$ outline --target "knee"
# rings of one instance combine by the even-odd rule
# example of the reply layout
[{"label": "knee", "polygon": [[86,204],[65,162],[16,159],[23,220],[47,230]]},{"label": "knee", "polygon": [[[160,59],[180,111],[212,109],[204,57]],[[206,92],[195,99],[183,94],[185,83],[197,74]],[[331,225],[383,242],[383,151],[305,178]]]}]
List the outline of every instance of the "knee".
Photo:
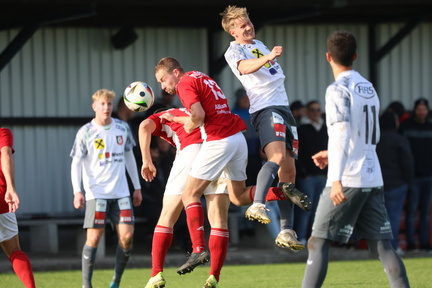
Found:
[{"label": "knee", "polygon": [[307,244],[308,251],[309,249],[310,251],[315,249],[316,245],[315,246],[316,240],[316,238],[312,236],[308,239]]},{"label": "knee", "polygon": [[99,235],[100,234],[95,234],[91,235],[87,235],[86,241],[86,245],[90,246],[91,247],[97,247],[103,234]]},{"label": "knee", "polygon": [[230,197],[230,199],[231,203],[237,206],[243,206],[249,204],[251,203],[243,203],[243,201],[241,201],[241,199],[237,197]]},{"label": "knee", "polygon": [[128,232],[126,233],[125,233],[119,237],[119,243],[122,248],[126,249],[130,249],[132,247],[133,241],[133,234],[132,232]]},{"label": "knee", "polygon": [[268,160],[277,164],[280,166],[282,166],[282,165],[286,160],[286,156],[284,154],[280,153],[275,153],[272,157],[268,159]]}]

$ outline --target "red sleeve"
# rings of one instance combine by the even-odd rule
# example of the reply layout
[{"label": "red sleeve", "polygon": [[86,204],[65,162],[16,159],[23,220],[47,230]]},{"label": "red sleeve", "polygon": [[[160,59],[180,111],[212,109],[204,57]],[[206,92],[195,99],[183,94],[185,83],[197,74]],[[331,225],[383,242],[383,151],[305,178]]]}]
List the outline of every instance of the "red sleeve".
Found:
[{"label": "red sleeve", "polygon": [[12,152],[14,152],[13,145],[13,135],[10,129],[4,128],[0,128],[0,149],[3,147],[7,146],[12,148]]}]

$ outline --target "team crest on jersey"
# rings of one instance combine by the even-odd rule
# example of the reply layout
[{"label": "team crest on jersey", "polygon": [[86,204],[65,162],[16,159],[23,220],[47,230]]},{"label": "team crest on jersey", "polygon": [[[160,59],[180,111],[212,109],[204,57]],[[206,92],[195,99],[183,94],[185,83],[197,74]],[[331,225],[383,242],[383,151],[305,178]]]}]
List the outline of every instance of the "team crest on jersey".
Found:
[{"label": "team crest on jersey", "polygon": [[116,140],[118,145],[122,145],[124,143],[123,136],[116,136]]},{"label": "team crest on jersey", "polygon": [[103,139],[101,138],[97,139],[94,140],[95,149],[98,150],[103,149],[105,148],[105,144]]}]

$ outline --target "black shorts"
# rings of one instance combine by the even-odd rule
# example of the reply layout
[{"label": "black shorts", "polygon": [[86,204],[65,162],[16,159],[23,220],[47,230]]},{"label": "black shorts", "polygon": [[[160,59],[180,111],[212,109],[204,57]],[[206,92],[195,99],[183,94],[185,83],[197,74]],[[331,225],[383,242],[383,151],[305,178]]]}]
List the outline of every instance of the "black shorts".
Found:
[{"label": "black shorts", "polygon": [[113,199],[94,199],[86,201],[85,219],[83,228],[104,228],[106,223],[106,218],[110,219],[112,226],[116,226],[118,224],[127,224],[134,225],[134,220],[132,202],[130,197],[123,197],[125,198]]},{"label": "black shorts", "polygon": [[312,236],[337,241],[343,243],[347,243],[354,232],[358,239],[376,240],[393,238],[392,232],[386,208],[384,204],[384,193],[382,187],[368,188],[354,188],[344,187],[344,193],[348,200],[340,205],[334,206],[330,196],[331,187],[325,187],[321,195],[318,205],[312,230]]},{"label": "black shorts", "polygon": [[296,122],[288,106],[270,106],[251,114],[251,122],[260,140],[261,146],[263,150],[266,145],[272,142],[279,141],[284,141],[286,144],[286,148],[291,151],[291,155],[294,159],[298,159],[298,136]]}]

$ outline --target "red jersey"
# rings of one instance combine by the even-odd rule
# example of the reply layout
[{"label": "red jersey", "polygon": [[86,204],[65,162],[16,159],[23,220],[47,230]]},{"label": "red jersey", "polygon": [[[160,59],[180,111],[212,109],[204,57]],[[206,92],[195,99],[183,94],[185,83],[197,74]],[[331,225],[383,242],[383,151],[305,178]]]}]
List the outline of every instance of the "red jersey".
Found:
[{"label": "red jersey", "polygon": [[183,116],[191,116],[187,113],[185,108],[174,108],[157,113],[150,116],[147,118],[154,121],[156,125],[156,128],[152,135],[161,137],[175,147],[180,150],[192,144],[202,143],[203,141],[199,129],[194,129],[191,133],[187,133],[184,129],[183,124],[175,122],[164,122],[162,125],[160,115],[168,112],[176,116],[182,117]]},{"label": "red jersey", "polygon": [[208,141],[223,139],[245,130],[248,128],[239,116],[231,112],[226,97],[223,92],[215,81],[204,73],[197,71],[189,71],[183,76],[177,85],[176,91],[184,107],[189,111],[192,104],[200,102],[205,112],[205,116],[203,128],[203,137]]},{"label": "red jersey", "polygon": [[[0,214],[8,213],[9,212],[9,208],[8,204],[4,201],[6,190],[6,181],[1,164],[0,166]],[[6,146],[13,148],[13,137],[12,133],[9,129],[5,128],[0,128],[0,149]],[[0,152],[0,158],[1,156],[1,150]]]}]

